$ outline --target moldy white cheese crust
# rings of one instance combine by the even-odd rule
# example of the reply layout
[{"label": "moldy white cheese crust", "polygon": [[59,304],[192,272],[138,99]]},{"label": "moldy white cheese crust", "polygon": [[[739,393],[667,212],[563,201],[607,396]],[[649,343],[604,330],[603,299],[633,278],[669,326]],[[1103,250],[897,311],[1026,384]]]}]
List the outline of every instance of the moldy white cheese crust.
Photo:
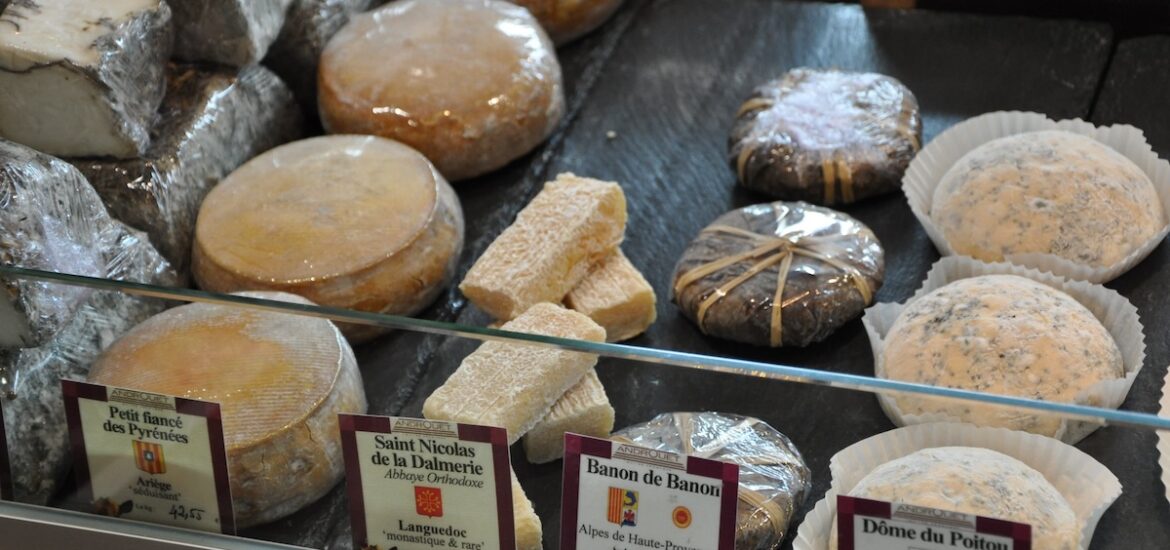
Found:
[{"label": "moldy white cheese crust", "polygon": [[986,261],[1003,261],[1008,255],[1032,253],[1051,254],[1085,265],[1106,267],[1117,263],[1158,233],[1165,224],[1163,208],[1152,182],[1138,166],[1114,150],[1086,136],[1060,131],[1040,131],[1009,136],[988,142],[966,154],[949,169],[934,192],[930,216],[955,252]]},{"label": "moldy white cheese crust", "polygon": [[[1015,275],[989,275],[954,281],[907,305],[887,334],[882,359],[886,378],[998,394],[1070,403],[1082,392],[1100,382],[1124,377],[1122,355],[1110,333],[1088,309],[1066,294],[1045,285]],[[1011,409],[915,397],[899,397],[894,400],[903,415],[943,414],[983,426],[997,426],[1055,437],[1061,425],[1061,419],[1029,415]],[[1101,405],[1090,397],[1089,405]]]}]

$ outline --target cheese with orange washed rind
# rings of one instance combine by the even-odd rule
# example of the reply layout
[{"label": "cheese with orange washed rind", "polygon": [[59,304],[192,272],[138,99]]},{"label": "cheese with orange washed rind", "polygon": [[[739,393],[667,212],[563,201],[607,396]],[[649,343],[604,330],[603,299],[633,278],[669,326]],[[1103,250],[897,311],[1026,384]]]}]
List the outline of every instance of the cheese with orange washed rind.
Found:
[{"label": "cheese with orange washed rind", "polygon": [[[463,243],[463,216],[455,192],[420,153],[398,142],[370,136],[329,136],[303,140],[278,147],[246,163],[213,189],[201,207],[196,229],[193,269],[196,281],[204,289],[222,292],[256,289],[296,293],[322,305],[400,315],[413,315],[434,300],[452,274]],[[358,340],[377,334],[375,330],[343,326],[346,335]]]},{"label": "cheese with orange washed rind", "polygon": [[[93,366],[89,376],[91,382],[220,403],[232,496],[238,526],[244,527],[280,519],[327,493],[344,475],[337,414],[366,412],[367,404],[354,354],[336,327],[327,320],[220,305],[190,304],[163,312],[135,327],[106,350]],[[307,304],[307,300],[284,293],[256,292],[241,295]]]},{"label": "cheese with orange washed rind", "polygon": [[[424,402],[423,411],[425,418],[502,427],[508,431],[509,444],[514,443],[548,414],[554,404],[597,363],[597,355],[559,349],[548,345],[493,341],[485,343],[464,359],[455,373]],[[605,341],[604,329],[582,314],[551,303],[540,303],[501,327],[502,330],[599,342]]]},{"label": "cheese with orange washed rind", "polygon": [[625,197],[618,184],[563,173],[548,183],[518,215],[514,223],[502,232],[470,269],[459,287],[464,294],[481,309],[499,319],[512,319],[539,302],[559,302],[586,277],[592,268],[615,250],[622,240],[627,218]]}]

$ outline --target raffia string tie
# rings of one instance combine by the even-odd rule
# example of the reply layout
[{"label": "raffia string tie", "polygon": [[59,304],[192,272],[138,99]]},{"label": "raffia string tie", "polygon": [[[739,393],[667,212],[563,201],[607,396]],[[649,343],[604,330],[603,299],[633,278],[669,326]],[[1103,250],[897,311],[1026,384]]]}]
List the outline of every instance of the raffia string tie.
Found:
[{"label": "raffia string tie", "polygon": [[[801,236],[794,233],[780,236],[760,234],[734,227],[722,225],[713,225],[704,229],[702,233],[718,233],[748,239],[757,245],[746,251],[703,264],[681,275],[674,286],[675,296],[681,296],[683,290],[701,279],[740,262],[749,261],[754,262],[745,272],[719,286],[700,303],[696,316],[700,330],[706,333],[705,321],[709,309],[746,281],[773,265],[780,264],[771,310],[770,331],[770,343],[774,348],[782,344],[782,325],[783,293],[794,256],[801,256],[821,261],[843,272],[850,279],[867,305],[872,299],[872,290],[860,271],[838,258],[847,254],[846,248],[833,243],[846,235],[824,236]],[[827,249],[823,253],[816,248]]]}]

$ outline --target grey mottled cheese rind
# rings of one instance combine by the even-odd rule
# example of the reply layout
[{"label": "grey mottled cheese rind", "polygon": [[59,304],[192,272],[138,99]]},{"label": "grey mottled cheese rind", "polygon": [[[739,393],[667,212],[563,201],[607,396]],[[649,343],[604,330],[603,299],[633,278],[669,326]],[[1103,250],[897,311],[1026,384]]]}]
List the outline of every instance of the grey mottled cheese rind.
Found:
[{"label": "grey mottled cheese rind", "polygon": [[[1032,526],[1033,548],[1040,550],[1078,550],[1081,531],[1076,515],[1067,501],[1041,473],[1016,459],[988,449],[965,447],[936,447],[922,450],[879,466],[863,478],[848,492],[850,496],[917,505],[981,516],[1025,523]],[[836,525],[835,520],[829,547],[833,550],[837,548]]]},{"label": "grey mottled cheese rind", "polygon": [[946,172],[935,190],[929,215],[955,252],[986,261],[1002,261],[1009,255],[1031,253],[1051,254],[1078,263],[1102,268],[1115,264],[1156,235],[1166,223],[1161,201],[1149,177],[1134,163],[1107,146],[1088,137],[1068,132],[1051,130],[1019,134],[993,140],[967,153]]},{"label": "grey mottled cheese rind", "polygon": [[278,145],[300,138],[304,130],[301,116],[290,91],[276,75],[261,66],[250,66],[238,71],[208,69],[174,63],[168,70],[168,90],[152,133],[152,144],[142,157],[123,160],[79,158],[69,159],[88,179],[101,196],[111,214],[130,225],[144,231],[185,280],[189,264],[195,224],[200,204],[212,187],[247,160]]},{"label": "grey mottled cheese rind", "polygon": [[[17,350],[0,350],[0,378],[5,382],[0,397],[4,412],[9,453],[16,497],[19,501],[43,505],[55,494],[69,469],[70,462],[68,433],[60,382],[62,378],[84,380],[91,364],[105,348],[138,323],[163,310],[168,305],[161,299],[137,297],[112,291],[93,291],[68,324],[51,340],[40,347]],[[94,227],[106,275],[110,278],[166,286],[176,285],[176,278],[168,263],[150,244],[145,235],[114,220],[108,219]]]},{"label": "grey mottled cheese rind", "polygon": [[902,177],[921,144],[922,123],[917,100],[911,91],[896,79],[882,74],[799,68],[758,87],[740,108],[728,140],[728,160],[742,185],[776,198],[787,200],[802,200],[825,205],[848,203],[893,191],[900,187]]},{"label": "grey mottled cheese rind", "polygon": [[[805,203],[780,201],[744,207],[724,214],[712,222],[711,226],[728,226],[765,236],[788,236],[794,238],[828,238],[832,244],[831,248],[817,247],[820,251],[832,250],[838,260],[855,269],[871,292],[867,301],[851,278],[839,268],[815,258],[798,255],[792,261],[782,293],[781,346],[804,346],[824,339],[844,324],[860,315],[882,284],[884,273],[884,250],[872,231],[861,222],[841,212]],[[698,311],[702,303],[724,285],[744,274],[758,262],[758,258],[735,263],[679,289],[672,283],[672,298],[686,318],[697,324],[704,334],[735,341],[764,346],[771,345],[772,314],[781,264],[773,264],[747,279],[709,307],[704,323],[699,324]],[[689,244],[676,265],[672,281],[676,282],[687,273],[706,264],[755,249],[761,242],[734,235],[703,231]]]},{"label": "grey mottled cheese rind", "polygon": [[61,156],[109,156],[125,159],[144,152],[149,142],[149,128],[164,93],[164,68],[172,47],[171,9],[161,0],[122,0],[99,2],[84,0],[24,0],[10,4],[0,15],[0,136],[29,146],[46,153]]},{"label": "grey mottled cheese rind", "polygon": [[306,120],[315,120],[317,116],[317,70],[320,57],[329,39],[349,21],[351,15],[365,10],[380,2],[376,0],[293,0],[287,11],[284,24],[262,62],[289,85],[301,106]]},{"label": "grey mottled cheese rind", "polygon": [[[27,268],[97,277],[107,275],[100,249],[100,230],[108,221],[108,216],[97,195],[82,176],[68,164],[24,146],[0,138],[0,263]],[[89,294],[86,289],[34,281],[7,279],[0,281],[4,291],[0,304],[0,348],[19,348],[45,345],[70,320]]]},{"label": "grey mottled cheese rind", "polygon": [[217,63],[233,67],[243,67],[260,61],[280,32],[285,20],[285,14],[292,0],[180,0],[171,2],[175,15],[175,30],[174,53],[175,58],[188,61]]},{"label": "grey mottled cheese rind", "polygon": [[[907,304],[886,335],[882,359],[886,378],[1005,395],[1011,395],[1071,404],[1079,394],[1095,384],[1124,377],[1122,355],[1110,333],[1087,308],[1068,295],[1043,284],[1016,275],[987,275],[955,281]],[[946,414],[977,425],[1002,427],[1055,437],[1062,423],[1060,418],[1030,415],[1006,408],[903,396],[894,399],[903,414]],[[1091,397],[1087,405],[1102,406]]]}]

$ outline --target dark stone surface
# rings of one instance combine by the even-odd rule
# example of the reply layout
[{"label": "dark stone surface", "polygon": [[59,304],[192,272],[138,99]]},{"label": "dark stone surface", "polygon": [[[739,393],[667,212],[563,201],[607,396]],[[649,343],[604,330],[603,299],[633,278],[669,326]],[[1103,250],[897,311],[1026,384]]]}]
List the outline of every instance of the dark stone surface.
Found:
[{"label": "dark stone surface", "polygon": [[[1020,18],[993,18],[922,11],[863,11],[855,6],[748,1],[739,3],[679,0],[648,3],[638,14],[545,172],[546,178],[563,171],[621,182],[628,197],[630,218],[624,250],[655,287],[659,300],[657,324],[630,344],[872,375],[872,356],[860,321],[851,322],[825,341],[803,349],[770,350],[705,338],[669,303],[669,282],[677,257],[700,229],[726,210],[768,199],[737,188],[725,159],[727,133],[737,108],[756,85],[799,65],[883,72],[901,80],[917,95],[922,108],[927,141],[955,122],[988,111],[1008,109],[1041,111],[1055,118],[1086,117],[1109,52],[1111,33],[1102,25]],[[828,460],[837,451],[861,439],[892,428],[873,395],[616,360],[602,360],[598,370],[616,409],[619,428],[672,410],[719,410],[761,417],[790,436],[803,451],[814,473],[815,489],[810,505],[829,487]],[[887,276],[878,301],[898,301],[910,296],[938,255],[898,193],[842,209],[871,226],[887,249]],[[513,464],[543,520],[546,547],[556,547],[559,527],[560,464],[528,465],[517,451]],[[442,344],[401,413],[417,416],[425,399],[475,346],[473,342],[449,341]],[[469,226],[469,242],[496,235],[504,225]],[[460,314],[458,322],[483,325],[487,318],[472,307]],[[1135,521],[1117,517],[1101,529],[1128,530]],[[512,209],[495,220],[510,221]],[[505,191],[495,195],[524,200]]]},{"label": "dark stone surface", "polygon": [[[1094,541],[1101,548],[1164,548],[1170,540],[1170,508],[1163,485],[1155,447],[1157,438],[1153,431],[1106,427],[1077,445],[1111,469],[1121,479],[1124,494],[1103,518]],[[1090,119],[1097,124],[1130,124],[1142,129],[1156,152],[1163,158],[1170,157],[1170,118],[1166,117],[1166,90],[1170,85],[1170,36],[1156,36],[1123,41],[1118,44]],[[1106,286],[1117,290],[1137,306],[1145,329],[1147,352],[1146,363],[1122,408],[1156,414],[1166,367],[1170,360],[1170,345],[1165,332],[1166,316],[1170,308],[1170,297],[1165,290],[1170,287],[1170,245],[1164,242],[1143,262]]]}]

